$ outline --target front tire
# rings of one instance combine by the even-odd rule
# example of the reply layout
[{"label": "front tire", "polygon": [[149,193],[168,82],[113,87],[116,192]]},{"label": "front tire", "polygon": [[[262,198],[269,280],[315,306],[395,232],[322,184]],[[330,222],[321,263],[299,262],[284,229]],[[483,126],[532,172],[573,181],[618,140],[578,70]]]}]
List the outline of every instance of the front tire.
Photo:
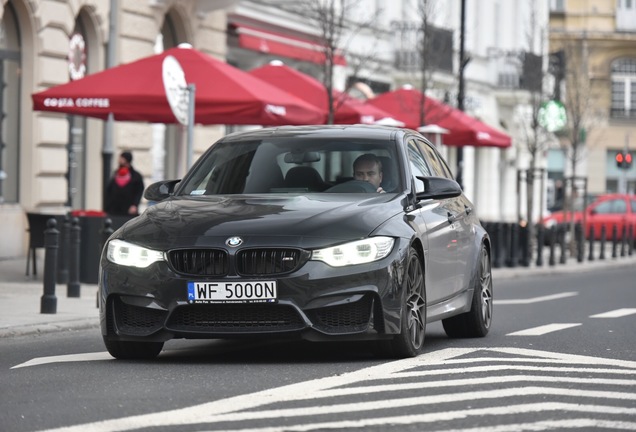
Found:
[{"label": "front tire", "polygon": [[407,259],[407,267],[403,289],[401,311],[401,331],[391,341],[380,341],[380,348],[383,355],[393,358],[405,358],[414,357],[421,353],[424,344],[426,325],[426,297],[423,268],[418,251],[414,248],[410,248],[409,255]]},{"label": "front tire", "polygon": [[164,342],[142,342],[120,341],[115,341],[104,338],[104,343],[109,353],[115,358],[125,360],[144,360],[156,358],[163,348]]},{"label": "front tire", "polygon": [[493,295],[492,278],[490,256],[484,244],[481,245],[480,257],[478,271],[474,281],[473,296],[470,311],[447,319],[442,320],[443,328],[448,336],[454,338],[466,338],[483,337],[488,334],[492,322],[493,306]]}]

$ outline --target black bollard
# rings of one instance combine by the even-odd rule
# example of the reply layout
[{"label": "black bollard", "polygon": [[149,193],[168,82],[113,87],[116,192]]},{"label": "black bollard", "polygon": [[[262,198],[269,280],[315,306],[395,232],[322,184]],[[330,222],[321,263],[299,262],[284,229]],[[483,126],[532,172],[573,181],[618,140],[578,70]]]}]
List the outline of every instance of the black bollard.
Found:
[{"label": "black bollard", "polygon": [[613,224],[612,229],[612,258],[616,258],[617,256],[617,226]]},{"label": "black bollard", "polygon": [[606,226],[602,224],[601,228],[600,247],[600,252],[599,259],[604,261],[605,257],[606,235]]},{"label": "black bollard", "polygon": [[505,223],[497,223],[496,229],[496,233],[497,243],[496,241],[497,251],[495,265],[496,269],[497,268],[503,267],[504,258],[505,254],[505,238],[504,240],[505,232]]},{"label": "black bollard", "polygon": [[60,240],[58,256],[57,281],[58,284],[66,284],[68,281],[68,257],[69,247],[70,223],[70,219],[67,213],[64,218],[60,235]]},{"label": "black bollard", "polygon": [[589,241],[589,245],[588,260],[590,261],[594,261],[594,252],[595,232],[594,227],[592,224],[590,227]]},{"label": "black bollard", "polygon": [[556,263],[555,256],[555,249],[556,239],[557,227],[553,225],[550,229],[549,234],[549,265],[553,267]]},{"label": "black bollard", "polygon": [[103,227],[101,233],[102,237],[101,238],[100,250],[102,250],[110,236],[115,231],[112,227],[112,220],[109,218],[105,218],[104,222],[103,223]]},{"label": "black bollard", "polygon": [[582,262],[584,261],[584,249],[585,245],[584,238],[584,234],[583,229],[581,224],[576,224],[575,229],[576,236],[577,254],[577,262],[581,263]]},{"label": "black bollard", "polygon": [[80,233],[81,229],[79,225],[79,220],[77,217],[73,217],[71,223],[69,250],[69,280],[67,286],[67,297],[80,297],[79,269],[80,267]]},{"label": "black bollard", "polygon": [[520,264],[525,267],[530,266],[531,255],[530,246],[531,242],[529,240],[528,231],[529,231],[527,226],[521,227],[520,225],[520,237],[521,253]]},{"label": "black bollard", "polygon": [[40,313],[47,314],[55,314],[57,307],[57,298],[55,294],[56,282],[57,255],[58,251],[59,232],[56,228],[57,222],[55,218],[50,218],[47,222],[47,228],[44,232],[45,260],[43,287],[43,294],[41,298],[41,308]]},{"label": "black bollard", "polygon": [[630,226],[628,232],[629,232],[628,237],[628,255],[631,256],[633,255],[634,245],[634,233],[633,226]]},{"label": "black bollard", "polygon": [[559,227],[558,238],[560,251],[560,255],[559,264],[566,264],[567,261],[568,251],[566,239],[567,233],[569,232],[568,225],[560,225]]},{"label": "black bollard", "polygon": [[513,222],[510,226],[510,241],[509,254],[508,267],[515,267],[518,265],[519,231],[519,225]]},{"label": "black bollard", "polygon": [[537,227],[537,251],[536,266],[540,268],[543,264],[543,248],[545,239],[544,232],[544,227],[541,223]]},{"label": "black bollard", "polygon": [[623,225],[622,230],[621,243],[620,256],[623,257],[625,256],[626,250],[627,234],[626,229],[626,225]]}]

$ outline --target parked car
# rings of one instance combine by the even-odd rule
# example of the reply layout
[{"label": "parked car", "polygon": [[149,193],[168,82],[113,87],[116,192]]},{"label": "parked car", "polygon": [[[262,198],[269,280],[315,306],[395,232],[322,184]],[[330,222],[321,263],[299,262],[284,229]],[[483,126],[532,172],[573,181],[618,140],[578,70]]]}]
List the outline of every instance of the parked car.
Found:
[{"label": "parked car", "polygon": [[[491,241],[441,156],[423,136],[412,130],[375,126],[303,126],[260,129],[230,134],[208,148],[182,180],[163,181],[147,187],[145,198],[157,203],[116,231],[107,241],[101,259],[99,285],[101,332],[108,352],[119,359],[152,358],[159,354],[165,341],[175,338],[291,337],[317,341],[370,340],[380,354],[398,358],[418,355],[422,350],[427,323],[440,320],[449,337],[485,337],[492,324]],[[353,164],[357,157],[370,154],[379,159],[373,166],[381,169],[381,187],[353,177]]]},{"label": "parked car", "polygon": [[636,195],[624,194],[605,194],[599,196],[582,211],[568,212],[561,211],[553,212],[541,221],[547,228],[557,224],[574,222],[577,223],[583,223],[583,218],[585,215],[585,237],[589,240],[592,227],[594,228],[594,240],[600,240],[603,226],[605,230],[606,239],[611,240],[613,235],[613,227],[616,227],[617,233],[617,238],[622,239],[624,228],[629,235],[629,226],[636,234]]}]

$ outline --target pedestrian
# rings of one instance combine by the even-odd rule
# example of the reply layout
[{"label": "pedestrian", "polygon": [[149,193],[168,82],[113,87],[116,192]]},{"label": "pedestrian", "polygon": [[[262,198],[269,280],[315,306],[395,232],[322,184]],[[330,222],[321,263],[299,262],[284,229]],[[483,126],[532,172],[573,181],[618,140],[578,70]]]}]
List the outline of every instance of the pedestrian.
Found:
[{"label": "pedestrian", "polygon": [[126,150],[120,154],[119,161],[119,166],[110,180],[106,189],[104,203],[104,211],[110,215],[122,215],[135,216],[139,214],[139,204],[143,195],[144,185],[142,176],[132,167],[132,153]]}]

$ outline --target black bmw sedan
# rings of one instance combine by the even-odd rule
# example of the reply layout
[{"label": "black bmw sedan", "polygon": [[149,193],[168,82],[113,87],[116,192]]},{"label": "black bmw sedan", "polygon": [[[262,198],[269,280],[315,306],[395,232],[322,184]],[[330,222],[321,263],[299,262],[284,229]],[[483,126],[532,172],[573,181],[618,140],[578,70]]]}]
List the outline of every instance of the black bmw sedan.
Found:
[{"label": "black bmw sedan", "polygon": [[490,256],[490,240],[443,158],[423,136],[412,130],[388,127],[360,126],[306,126],[269,128],[231,134],[214,143],[198,160],[182,180],[164,181],[150,185],[143,196],[153,205],[115,232],[105,245],[100,264],[99,289],[101,331],[108,353],[119,359],[154,358],[161,352],[165,341],[176,338],[302,338],[313,341],[372,340],[382,355],[400,358],[418,355],[422,351],[427,323],[441,320],[448,337],[484,337],[491,326],[493,303]]}]

